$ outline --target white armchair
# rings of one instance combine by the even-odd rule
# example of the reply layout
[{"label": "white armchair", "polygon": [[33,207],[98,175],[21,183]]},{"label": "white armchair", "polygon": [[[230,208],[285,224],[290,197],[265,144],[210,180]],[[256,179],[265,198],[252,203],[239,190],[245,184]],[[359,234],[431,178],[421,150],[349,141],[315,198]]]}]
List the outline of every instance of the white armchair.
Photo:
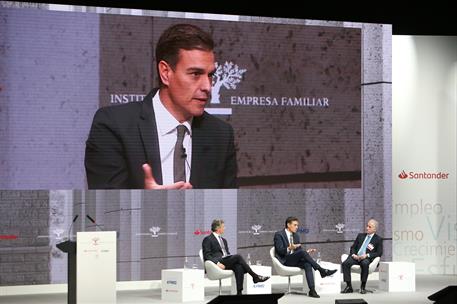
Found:
[{"label": "white armchair", "polygon": [[[380,257],[376,257],[369,265],[369,274],[370,274],[375,271],[378,266],[380,261]],[[351,272],[357,273],[361,273],[361,267],[358,265],[352,265],[351,270]],[[342,254],[341,258],[341,262],[343,262],[347,259],[348,255],[349,254]]]},{"label": "white armchair", "polygon": [[224,270],[220,268],[213,262],[208,260],[204,261],[202,248],[201,250],[200,248],[199,255],[202,263],[206,272],[207,276],[208,279],[213,280],[219,280],[219,295],[221,295],[222,288],[222,284],[221,280],[226,278],[230,278],[235,273],[231,270]]},{"label": "white armchair", "polygon": [[[375,271],[378,266],[380,262],[380,257],[377,257],[373,259],[373,260],[369,265],[368,273],[369,275]],[[361,269],[360,265],[352,265],[351,270],[351,272],[358,273],[360,274],[361,273]],[[348,254],[342,254],[341,259],[342,264],[348,257]],[[368,289],[365,291],[369,292],[373,292],[372,290],[368,290]]]},{"label": "white armchair", "polygon": [[291,294],[292,293],[291,288],[291,276],[299,275],[303,275],[304,271],[304,270],[298,267],[292,267],[283,265],[276,257],[275,254],[275,249],[273,246],[270,250],[270,255],[272,260],[273,268],[279,276],[287,276],[288,278],[288,289],[287,294]]}]

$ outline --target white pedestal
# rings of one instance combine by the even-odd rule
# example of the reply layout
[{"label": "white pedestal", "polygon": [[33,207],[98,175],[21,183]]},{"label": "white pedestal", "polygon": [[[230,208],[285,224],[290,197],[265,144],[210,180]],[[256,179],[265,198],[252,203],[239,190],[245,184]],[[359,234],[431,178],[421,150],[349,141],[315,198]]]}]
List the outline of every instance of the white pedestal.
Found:
[{"label": "white pedestal", "polygon": [[407,262],[381,262],[379,266],[379,288],[389,292],[406,291],[410,292],[415,290],[415,263]]},{"label": "white pedestal", "polygon": [[[271,294],[271,279],[264,282],[260,282],[256,284],[254,284],[253,280],[251,275],[245,273],[244,277],[243,290],[243,294]],[[271,266],[251,265],[251,268],[256,274],[264,276],[271,276]],[[236,288],[236,283],[235,276],[231,276],[231,293],[235,295],[237,291]]]},{"label": "white pedestal", "polygon": [[181,302],[194,301],[204,301],[204,270],[198,269],[166,269],[161,272],[162,289],[161,294],[162,300],[167,301]]},{"label": "white pedestal", "polygon": [[116,231],[101,231],[97,232],[77,232],[77,304],[87,304],[102,303],[111,304],[116,303]]},{"label": "white pedestal", "polygon": [[[339,294],[341,291],[341,268],[339,264],[321,261],[320,264],[323,268],[331,270],[336,269],[337,271],[333,275],[322,278],[319,271],[316,270],[314,274],[316,292],[319,294]],[[303,273],[303,291],[308,293],[309,288],[306,279],[306,275],[307,274]]]}]

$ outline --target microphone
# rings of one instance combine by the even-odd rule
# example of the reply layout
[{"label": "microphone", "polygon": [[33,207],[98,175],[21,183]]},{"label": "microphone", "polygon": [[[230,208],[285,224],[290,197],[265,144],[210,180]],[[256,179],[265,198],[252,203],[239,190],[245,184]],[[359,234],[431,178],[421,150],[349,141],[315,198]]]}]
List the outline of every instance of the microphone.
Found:
[{"label": "microphone", "polygon": [[191,167],[189,161],[187,157],[186,149],[183,146],[182,148],[182,153],[181,158],[184,158],[185,159],[185,163],[188,170],[189,173],[191,169]]},{"label": "microphone", "polygon": [[76,221],[79,216],[80,215],[75,215],[75,217],[74,217],[70,226],[68,230],[67,237],[68,240],[71,240],[71,233],[74,222]]},{"label": "microphone", "polygon": [[90,216],[87,214],[86,213],[86,217],[98,228],[102,231],[103,231],[103,230],[100,225],[98,225],[94,219]]}]

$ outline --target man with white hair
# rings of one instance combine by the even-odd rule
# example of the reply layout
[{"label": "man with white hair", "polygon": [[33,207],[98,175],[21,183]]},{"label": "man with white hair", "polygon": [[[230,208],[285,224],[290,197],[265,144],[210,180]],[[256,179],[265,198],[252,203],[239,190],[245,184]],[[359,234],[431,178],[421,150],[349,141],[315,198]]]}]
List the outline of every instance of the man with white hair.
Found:
[{"label": "man with white hair", "polygon": [[365,295],[366,291],[365,287],[369,271],[369,265],[376,257],[380,257],[382,254],[382,238],[378,235],[376,233],[379,224],[375,219],[370,219],[367,224],[366,229],[366,233],[359,233],[356,239],[350,249],[350,254],[347,259],[343,262],[342,266],[344,278],[347,286],[345,288],[341,293],[352,293],[353,291],[351,280],[351,274],[350,270],[353,265],[360,265],[361,269],[361,284],[360,293]]}]

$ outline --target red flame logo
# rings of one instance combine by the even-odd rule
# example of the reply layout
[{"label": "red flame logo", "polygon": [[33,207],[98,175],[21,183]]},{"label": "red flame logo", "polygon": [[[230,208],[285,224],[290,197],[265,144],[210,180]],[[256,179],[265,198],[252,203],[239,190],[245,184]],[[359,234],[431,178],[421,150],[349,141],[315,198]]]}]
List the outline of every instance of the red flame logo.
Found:
[{"label": "red flame logo", "polygon": [[401,179],[406,179],[408,176],[404,170],[397,176]]},{"label": "red flame logo", "polygon": [[211,234],[211,231],[209,230],[205,230],[207,231],[202,230],[199,228],[198,228],[192,233],[195,235],[207,235]]}]

